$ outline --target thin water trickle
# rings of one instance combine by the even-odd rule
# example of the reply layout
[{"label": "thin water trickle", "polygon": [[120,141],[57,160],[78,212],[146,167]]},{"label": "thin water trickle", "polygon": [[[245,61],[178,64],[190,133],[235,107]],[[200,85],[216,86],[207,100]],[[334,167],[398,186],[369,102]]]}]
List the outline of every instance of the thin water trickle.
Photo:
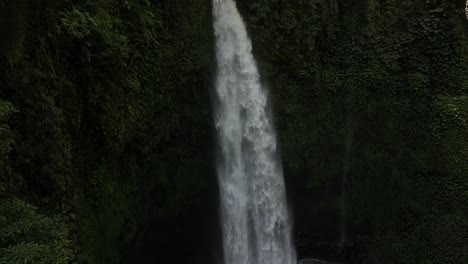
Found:
[{"label": "thin water trickle", "polygon": [[256,63],[252,54],[252,45],[241,17],[233,0],[213,0],[214,27],[216,43],[217,70],[216,87],[217,102],[215,113],[215,122],[220,148],[218,160],[218,176],[220,191],[224,260],[224,264],[297,264],[292,235],[292,226],[287,206],[284,180],[278,152],[276,136],[270,114],[267,91],[262,87]]}]

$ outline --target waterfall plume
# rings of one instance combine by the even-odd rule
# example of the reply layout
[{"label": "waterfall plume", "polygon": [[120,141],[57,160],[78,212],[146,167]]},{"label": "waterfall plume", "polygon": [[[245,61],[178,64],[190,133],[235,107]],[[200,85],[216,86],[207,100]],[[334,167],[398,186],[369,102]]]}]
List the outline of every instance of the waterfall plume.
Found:
[{"label": "waterfall plume", "polygon": [[261,84],[259,72],[252,53],[252,44],[243,21],[233,0],[213,0],[213,11],[217,61],[215,122],[220,147],[217,167],[221,201],[221,219],[223,238],[224,264],[297,264],[292,237],[292,225],[287,207],[285,187],[276,136],[269,108],[268,92]]}]

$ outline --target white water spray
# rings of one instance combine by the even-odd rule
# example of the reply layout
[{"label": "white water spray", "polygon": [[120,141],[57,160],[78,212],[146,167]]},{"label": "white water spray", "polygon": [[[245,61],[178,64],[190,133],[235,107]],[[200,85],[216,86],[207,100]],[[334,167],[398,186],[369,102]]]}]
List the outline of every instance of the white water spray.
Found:
[{"label": "white water spray", "polygon": [[213,11],[217,61],[218,65],[216,83],[216,91],[218,102],[215,113],[215,121],[220,147],[220,154],[218,160],[218,173],[221,201],[221,213],[224,259],[225,264],[297,264],[292,237],[292,227],[286,203],[285,187],[278,153],[276,136],[270,115],[267,91],[262,87],[258,70],[252,52],[252,45],[241,17],[233,0],[213,0]]}]

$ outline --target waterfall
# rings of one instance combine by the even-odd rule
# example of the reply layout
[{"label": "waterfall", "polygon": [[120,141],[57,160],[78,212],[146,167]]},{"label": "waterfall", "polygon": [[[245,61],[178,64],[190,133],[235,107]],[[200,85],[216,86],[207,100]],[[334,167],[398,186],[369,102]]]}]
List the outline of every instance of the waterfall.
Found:
[{"label": "waterfall", "polygon": [[252,52],[252,45],[247,33],[245,25],[233,0],[213,0],[213,10],[217,65],[215,122],[220,148],[217,167],[220,192],[224,260],[225,264],[297,264],[293,243],[291,219],[287,208],[285,188],[275,132],[270,114],[267,90],[261,85],[260,76]]},{"label": "waterfall", "polygon": [[466,4],[465,13],[468,20],[468,0],[466,2]]}]

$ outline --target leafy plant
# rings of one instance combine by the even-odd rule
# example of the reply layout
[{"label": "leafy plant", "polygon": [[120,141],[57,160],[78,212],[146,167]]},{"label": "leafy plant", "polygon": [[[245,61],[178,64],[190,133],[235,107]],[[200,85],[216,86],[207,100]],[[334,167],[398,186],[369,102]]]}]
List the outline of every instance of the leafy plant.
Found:
[{"label": "leafy plant", "polygon": [[22,201],[17,199],[5,200],[0,202],[0,263],[8,264],[27,263],[49,264],[52,263],[71,263],[74,257],[71,247],[70,233],[66,223],[59,216],[46,216],[38,212],[37,208]]}]

